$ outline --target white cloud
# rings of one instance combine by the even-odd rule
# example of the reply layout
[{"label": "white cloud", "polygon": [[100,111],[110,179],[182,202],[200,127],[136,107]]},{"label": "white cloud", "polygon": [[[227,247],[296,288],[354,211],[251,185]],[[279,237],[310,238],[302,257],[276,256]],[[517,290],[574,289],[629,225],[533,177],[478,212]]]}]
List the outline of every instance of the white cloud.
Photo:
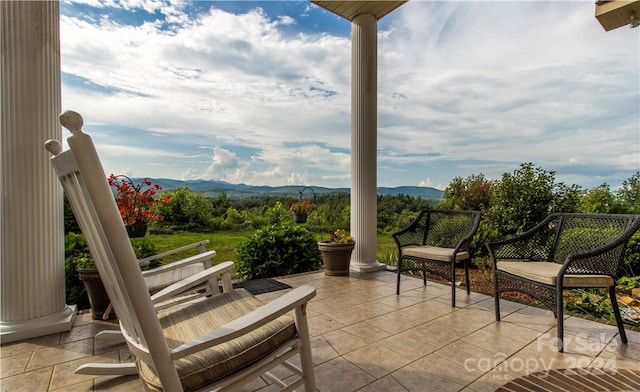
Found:
[{"label": "white cloud", "polygon": [[[434,2],[410,1],[383,20],[386,24],[378,35],[378,136],[379,160],[378,185],[385,186],[428,184],[445,187],[453,177],[481,173],[493,179],[525,162],[532,162],[563,177],[590,186],[603,178],[614,186],[640,168],[638,135],[640,67],[639,36],[626,28],[605,33],[594,18],[592,2]],[[79,79],[64,83],[63,104],[82,113],[90,121],[124,126],[167,135],[182,141],[206,138],[214,141],[213,161],[194,163],[187,154],[153,148],[146,150],[111,142],[100,151],[115,158],[132,154],[165,159],[163,168],[147,168],[149,176],[198,177],[259,184],[280,185],[294,183],[349,187],[350,157],[351,44],[349,38],[301,30],[317,18],[312,6],[298,14],[268,14],[269,4],[235,15],[203,1],[201,8],[213,7],[198,15],[188,12],[188,3],[178,1],[140,0],[96,2],[78,1],[96,7],[96,16],[61,16],[62,71]],[[135,25],[125,24],[109,13],[110,8],[155,12],[164,17]],[[254,151],[252,160],[238,153],[242,148]],[[300,28],[299,34],[284,34],[284,29]]]},{"label": "white cloud", "polygon": [[204,179],[215,179],[233,182],[239,181],[242,177],[242,173],[248,166],[248,164],[243,162],[232,152],[219,147],[214,147],[213,150],[212,163],[199,178]]},{"label": "white cloud", "polygon": [[423,187],[432,187],[433,185],[433,181],[429,178],[425,178],[427,179],[421,180],[418,184],[418,186]]}]

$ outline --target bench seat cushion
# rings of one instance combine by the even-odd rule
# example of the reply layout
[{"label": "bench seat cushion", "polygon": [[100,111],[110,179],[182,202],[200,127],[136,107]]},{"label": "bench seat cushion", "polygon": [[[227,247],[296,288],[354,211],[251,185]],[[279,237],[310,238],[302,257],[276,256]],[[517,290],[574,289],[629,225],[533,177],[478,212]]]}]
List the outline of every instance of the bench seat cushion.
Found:
[{"label": "bench seat cushion", "polygon": [[[192,391],[231,374],[244,367],[250,365],[279,347],[284,343],[296,336],[296,330],[293,318],[289,316],[283,316],[259,328],[236,339],[175,361],[179,376],[185,391]],[[176,307],[160,313],[160,322],[171,349],[205,334],[254,310],[263,304],[244,289],[237,289],[230,292],[217,295],[187,307]],[[158,377],[153,369],[141,361],[137,361],[140,376],[152,390],[162,391]]]},{"label": "bench seat cushion", "polygon": [[153,294],[165,288],[171,284],[183,280],[205,270],[205,266],[200,262],[182,266],[181,268],[169,269],[160,273],[145,275],[143,274],[145,282],[150,293]]},{"label": "bench seat cushion", "polygon": [[[563,264],[548,262],[527,262],[505,261],[498,261],[496,264],[498,270],[502,271],[537,282],[549,285],[555,286],[557,281],[557,276]],[[567,288],[575,287],[586,288],[608,287],[615,285],[615,280],[611,277],[607,275],[572,275],[566,274],[563,279],[563,286]]]},{"label": "bench seat cushion", "polygon": [[[402,255],[408,257],[447,262],[453,262],[453,254],[455,249],[451,248],[444,248],[432,246],[419,246],[415,247],[402,248]],[[456,261],[468,260],[470,256],[468,251],[461,251],[456,256]]]}]

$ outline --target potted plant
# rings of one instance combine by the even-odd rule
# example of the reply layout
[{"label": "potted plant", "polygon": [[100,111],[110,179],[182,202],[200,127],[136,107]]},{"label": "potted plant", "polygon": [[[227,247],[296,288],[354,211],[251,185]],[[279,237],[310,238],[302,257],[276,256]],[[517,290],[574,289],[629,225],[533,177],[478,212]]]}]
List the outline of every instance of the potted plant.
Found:
[{"label": "potted plant", "polygon": [[[100,320],[105,320],[114,318],[115,314],[108,310],[111,302],[108,296],[93,259],[82,235],[74,233],[69,233],[65,236],[66,270],[66,274],[75,274],[67,277],[67,286],[77,284],[77,278],[81,281],[86,293],[86,298],[81,290],[71,287],[67,287],[68,295],[70,294],[69,290],[73,292],[74,297],[70,303],[82,302],[86,305],[86,299],[82,299],[83,297],[88,299],[89,305],[93,319]],[[141,253],[143,257],[155,253],[155,249],[150,243],[142,242],[135,245],[134,250]],[[139,262],[141,270],[145,270],[149,268],[149,261]]]},{"label": "potted plant", "polygon": [[355,246],[355,242],[349,232],[339,229],[330,233],[330,237],[328,241],[322,241],[318,242],[318,246],[321,253],[325,269],[325,274],[329,276],[349,276],[349,267],[352,252]]},{"label": "potted plant", "polygon": [[149,221],[160,221],[164,220],[164,216],[157,214],[155,206],[160,203],[167,203],[171,200],[169,195],[163,198],[154,198],[158,191],[162,189],[159,184],[154,184],[147,178],[143,179],[142,183],[135,185],[129,177],[122,175],[117,175],[111,174],[108,178],[109,185],[115,189],[115,195],[120,214],[122,218],[130,238],[140,237],[144,237],[147,230]]},{"label": "potted plant", "polygon": [[301,200],[297,201],[292,199],[290,202],[290,209],[293,214],[293,218],[295,223],[305,223],[307,219],[308,214],[315,208],[315,204],[310,202]]}]

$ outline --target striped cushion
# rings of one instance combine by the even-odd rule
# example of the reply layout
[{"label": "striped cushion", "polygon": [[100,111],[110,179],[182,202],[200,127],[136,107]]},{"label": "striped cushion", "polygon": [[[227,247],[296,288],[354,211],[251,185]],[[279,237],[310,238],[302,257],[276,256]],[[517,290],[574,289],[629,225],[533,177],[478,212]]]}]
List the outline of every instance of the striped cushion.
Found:
[{"label": "striped cushion", "polygon": [[[563,264],[548,262],[514,262],[500,261],[496,264],[498,270],[502,271],[524,278],[541,283],[555,286],[557,281],[557,276]],[[568,288],[575,287],[586,288],[607,287],[615,285],[615,280],[611,277],[607,275],[570,275],[566,274],[563,279],[563,286]]]},{"label": "striped cushion", "polygon": [[[451,248],[445,248],[430,246],[419,246],[415,247],[405,248],[401,250],[403,256],[447,262],[453,262],[453,253],[455,249]],[[459,261],[469,259],[469,252],[465,251],[457,253],[456,261]]]},{"label": "striped cushion", "polygon": [[[277,348],[283,343],[296,336],[295,324],[292,317],[283,316],[244,336],[186,357],[175,362],[178,373],[185,391],[195,390],[231,374],[237,370],[253,363]],[[205,300],[186,307],[182,307],[160,314],[160,321],[170,349],[194,339],[244,315],[263,304],[244,289],[237,289],[230,292],[214,296]],[[137,361],[140,377],[151,390],[162,391],[159,380],[153,369],[142,361]]]},{"label": "striped cushion", "polygon": [[199,272],[203,271],[205,269],[202,262],[190,264],[177,268],[168,270],[157,274],[144,276],[145,282],[150,293],[154,294],[159,291],[174,283],[194,275]]}]

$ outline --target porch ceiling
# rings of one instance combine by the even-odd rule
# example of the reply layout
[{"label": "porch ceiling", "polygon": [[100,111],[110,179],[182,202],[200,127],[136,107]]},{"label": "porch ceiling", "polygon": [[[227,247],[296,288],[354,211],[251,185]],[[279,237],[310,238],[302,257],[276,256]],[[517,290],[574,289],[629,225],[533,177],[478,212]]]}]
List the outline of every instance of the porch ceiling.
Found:
[{"label": "porch ceiling", "polygon": [[378,20],[388,14],[408,1],[409,0],[399,1],[331,1],[321,1],[311,0],[310,2],[319,6],[339,16],[351,21],[357,16],[363,14],[373,15]]},{"label": "porch ceiling", "polygon": [[640,0],[630,1],[613,1],[601,0],[596,2],[595,16],[604,29],[608,31],[630,24],[633,19],[640,18]]}]

